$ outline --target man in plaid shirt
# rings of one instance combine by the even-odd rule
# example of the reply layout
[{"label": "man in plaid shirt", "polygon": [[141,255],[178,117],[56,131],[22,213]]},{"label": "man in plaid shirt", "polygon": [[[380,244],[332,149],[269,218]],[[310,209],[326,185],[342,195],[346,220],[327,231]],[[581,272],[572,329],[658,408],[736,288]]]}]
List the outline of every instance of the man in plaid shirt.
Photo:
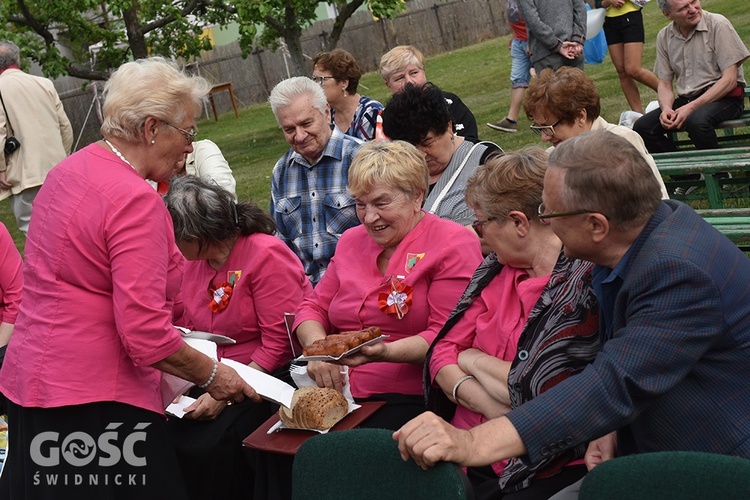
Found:
[{"label": "man in plaid shirt", "polygon": [[276,223],[278,235],[299,257],[313,286],[321,279],[334,252],[339,238],[346,229],[360,224],[356,214],[355,202],[346,190],[349,167],[361,144],[360,140],[344,134],[336,128],[330,128],[330,111],[322,87],[307,77],[294,77],[281,82],[274,87],[269,99],[274,115],[291,147],[276,164],[273,171],[271,191],[271,213]]}]

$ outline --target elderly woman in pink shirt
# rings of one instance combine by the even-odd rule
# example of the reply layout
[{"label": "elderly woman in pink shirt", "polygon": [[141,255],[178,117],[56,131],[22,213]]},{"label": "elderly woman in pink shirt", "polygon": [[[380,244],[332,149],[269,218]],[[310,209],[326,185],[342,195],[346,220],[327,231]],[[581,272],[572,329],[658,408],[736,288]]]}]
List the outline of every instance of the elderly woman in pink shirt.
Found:
[{"label": "elderly woman in pink shirt", "polygon": [[201,386],[216,400],[261,399],[233,370],[188,346],[172,323],[172,308],[182,280],[183,260],[175,244],[171,221],[161,198],[145,180],[160,182],[170,179],[181,165],[184,155],[191,152],[201,102],[211,87],[204,79],[187,76],[162,58],[152,58],[124,64],[111,77],[105,88],[103,138],[65,159],[50,172],[34,203],[34,214],[25,249],[25,285],[19,314],[0,376],[0,389],[9,399],[9,439],[12,443],[0,481],[0,498],[185,498],[173,446],[166,433],[160,382],[163,370]]},{"label": "elderly woman in pink shirt", "polygon": [[[246,364],[265,373],[273,374],[294,357],[285,325],[284,312],[294,312],[302,300],[313,290],[300,261],[284,242],[274,235],[275,225],[269,214],[248,201],[235,202],[233,194],[216,184],[192,175],[173,179],[165,200],[174,224],[176,243],[187,260],[182,289],[183,314],[175,322],[191,329],[223,335],[234,339],[237,343],[218,345],[218,356]],[[268,402],[257,404],[248,401],[228,406],[225,401],[217,400],[200,388],[194,388],[189,394],[198,400],[188,407],[183,418],[170,417],[168,427],[173,437],[190,498],[245,499],[253,485],[252,465],[243,453],[242,440],[267,419],[274,410]]]},{"label": "elderly woman in pink shirt", "polygon": [[[342,359],[340,363],[348,365],[352,395],[357,401],[384,400],[387,404],[365,423],[369,426],[395,429],[425,409],[421,382],[423,357],[482,258],[479,240],[475,234],[458,224],[425,212],[421,207],[428,185],[428,172],[423,156],[411,145],[403,141],[367,143],[360,149],[349,171],[348,188],[356,203],[357,214],[363,225],[347,230],[342,236],[326,273],[311,295],[298,309],[295,322],[296,334],[304,347],[329,334],[377,326],[389,337],[380,343],[364,347],[357,355]],[[308,363],[308,372],[320,386],[342,388],[341,365],[318,361]]]},{"label": "elderly woman in pink shirt", "polygon": [[[431,409],[451,410],[450,406],[437,404],[446,399],[457,405],[451,423],[460,429],[468,429],[502,415],[582,370],[592,361],[599,349],[598,306],[591,282],[592,263],[566,257],[561,243],[546,219],[570,214],[545,214],[541,201],[547,154],[539,148],[530,149],[494,158],[478,168],[466,186],[467,203],[476,211],[475,229],[493,251],[477,270],[453,313],[428,352],[426,380],[428,403]],[[546,499],[564,487],[580,479],[587,470],[581,459],[585,447],[580,446],[565,453],[553,455],[531,468],[518,458],[467,470],[478,499],[500,498],[519,491],[519,499]],[[445,418],[451,418],[450,411],[437,411]]]}]

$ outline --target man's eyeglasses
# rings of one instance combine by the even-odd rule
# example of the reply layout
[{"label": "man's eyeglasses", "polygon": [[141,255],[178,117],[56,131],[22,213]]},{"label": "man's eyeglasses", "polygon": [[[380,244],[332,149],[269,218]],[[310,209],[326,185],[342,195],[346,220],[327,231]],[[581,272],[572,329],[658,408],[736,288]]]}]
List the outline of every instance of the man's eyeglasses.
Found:
[{"label": "man's eyeglasses", "polygon": [[187,144],[192,144],[197,136],[197,131],[193,130],[186,130],[175,126],[164,120],[160,120],[165,124],[179,131],[185,138]]},{"label": "man's eyeglasses", "polygon": [[576,210],[567,212],[553,213],[546,213],[546,208],[543,202],[538,208],[538,216],[540,220],[543,224],[549,224],[548,219],[569,216],[592,213],[600,213],[595,211],[585,210]]},{"label": "man's eyeglasses", "polygon": [[484,237],[483,232],[483,225],[487,223],[492,221],[497,220],[497,217],[490,217],[484,220],[474,220],[472,223],[472,227],[479,237],[482,238]]},{"label": "man's eyeglasses", "polygon": [[535,133],[540,136],[545,134],[550,136],[554,136],[555,134],[554,126],[558,125],[562,121],[558,119],[556,122],[551,125],[545,125],[543,126],[534,124],[530,125],[530,129]]},{"label": "man's eyeglasses", "polygon": [[322,86],[326,79],[333,79],[336,77],[330,76],[314,76],[310,78],[317,83]]}]

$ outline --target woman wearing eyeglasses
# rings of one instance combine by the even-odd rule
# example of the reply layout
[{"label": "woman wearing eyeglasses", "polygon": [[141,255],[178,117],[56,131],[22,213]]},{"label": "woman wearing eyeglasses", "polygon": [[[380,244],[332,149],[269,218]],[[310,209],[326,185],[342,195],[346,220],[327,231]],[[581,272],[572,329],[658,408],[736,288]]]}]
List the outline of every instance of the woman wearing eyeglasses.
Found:
[{"label": "woman wearing eyeglasses", "polygon": [[534,123],[529,127],[545,141],[551,143],[553,148],[565,140],[591,130],[607,130],[626,139],[636,147],[649,164],[661,187],[663,199],[668,199],[668,193],[654,160],[648,152],[642,139],[639,134],[626,127],[609,123],[600,116],[600,98],[593,81],[580,69],[568,67],[562,67],[555,71],[548,69],[544,70],[532,80],[526,92],[524,108],[528,118]]},{"label": "woman wearing eyeglasses", "polygon": [[[492,159],[478,168],[467,184],[466,198],[478,217],[473,226],[493,251],[478,268],[458,304],[428,352],[425,371],[428,406],[459,428],[468,429],[503,414],[580,371],[593,360],[599,348],[598,331],[598,306],[591,283],[592,263],[566,258],[560,241],[546,221],[538,216],[547,156],[539,147]],[[582,459],[586,446],[579,446],[570,453],[560,454],[551,453],[548,459],[531,468],[518,459],[467,469],[479,499],[495,498],[524,489],[523,499],[546,498],[584,476],[586,469]]]},{"label": "woman wearing eyeglasses", "polygon": [[319,53],[313,60],[313,74],[312,79],[319,83],[324,91],[331,110],[331,124],[336,126],[346,134],[367,141],[374,139],[378,113],[383,109],[383,105],[378,101],[357,93],[360,78],[362,73],[353,56],[343,49],[334,49],[333,51]]},{"label": "woman wearing eyeglasses", "polygon": [[159,386],[163,371],[199,385],[216,400],[240,403],[245,397],[260,402],[259,395],[230,368],[188,346],[172,323],[174,302],[181,285],[184,263],[176,246],[171,220],[162,199],[145,180],[159,182],[171,179],[192,147],[196,121],[210,86],[203,78],[188,76],[160,57],[125,63],[112,74],[105,87],[103,139],[69,156],[50,171],[34,202],[34,215],[25,248],[24,287],[20,310],[0,375],[0,390],[9,400],[9,440],[12,444],[0,479],[0,498],[186,498],[178,462],[164,422],[165,402]]}]

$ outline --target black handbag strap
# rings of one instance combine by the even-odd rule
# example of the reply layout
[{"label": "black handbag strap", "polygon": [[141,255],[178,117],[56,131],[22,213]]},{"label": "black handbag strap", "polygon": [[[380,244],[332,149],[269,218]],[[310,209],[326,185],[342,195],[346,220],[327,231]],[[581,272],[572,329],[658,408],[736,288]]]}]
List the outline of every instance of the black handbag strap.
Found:
[{"label": "black handbag strap", "polygon": [[0,91],[0,103],[2,103],[2,107],[6,118],[7,128],[8,128],[10,133],[8,135],[13,137],[14,133],[13,128],[10,122],[9,116],[5,105],[2,97],[2,93]]}]

